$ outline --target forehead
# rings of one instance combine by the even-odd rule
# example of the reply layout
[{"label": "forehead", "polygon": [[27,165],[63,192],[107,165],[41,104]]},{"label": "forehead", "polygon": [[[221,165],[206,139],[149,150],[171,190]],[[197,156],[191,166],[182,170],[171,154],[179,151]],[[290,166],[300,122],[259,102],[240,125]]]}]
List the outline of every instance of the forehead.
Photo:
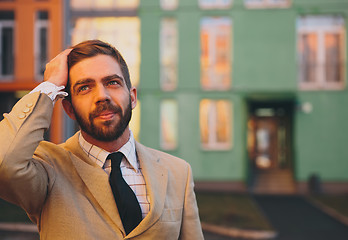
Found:
[{"label": "forehead", "polygon": [[69,75],[71,83],[72,84],[77,81],[83,79],[88,78],[92,79],[97,80],[109,75],[116,74],[122,77],[124,77],[121,70],[119,63],[112,57],[108,55],[101,54],[93,57],[87,58],[77,63],[72,67],[70,68]]}]

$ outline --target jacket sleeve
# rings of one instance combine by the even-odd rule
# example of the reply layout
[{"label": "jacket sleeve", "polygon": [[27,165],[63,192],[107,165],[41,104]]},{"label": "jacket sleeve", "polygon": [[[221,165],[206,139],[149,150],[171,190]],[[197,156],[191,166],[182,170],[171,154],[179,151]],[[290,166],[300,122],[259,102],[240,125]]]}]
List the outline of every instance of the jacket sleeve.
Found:
[{"label": "jacket sleeve", "polygon": [[42,141],[44,132],[49,126],[53,109],[52,101],[47,95],[36,92],[27,95],[17,102],[9,114],[4,114],[4,118],[0,123],[0,197],[8,201],[20,206],[30,215],[40,212],[46,197],[47,191],[52,185],[54,181],[54,173],[50,164],[40,159],[34,159],[33,155],[40,142]]},{"label": "jacket sleeve", "polygon": [[188,172],[188,177],[185,194],[185,197],[183,213],[182,225],[179,239],[184,240],[189,240],[193,239],[197,240],[204,239],[201,226],[196,199],[194,191],[194,184],[192,176],[192,171],[190,166],[189,165]]}]

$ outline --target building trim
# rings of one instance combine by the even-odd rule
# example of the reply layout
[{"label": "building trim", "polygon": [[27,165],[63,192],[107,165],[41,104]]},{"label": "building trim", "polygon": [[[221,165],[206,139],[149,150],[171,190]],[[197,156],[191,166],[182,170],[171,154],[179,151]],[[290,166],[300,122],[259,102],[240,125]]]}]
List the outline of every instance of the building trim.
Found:
[{"label": "building trim", "polygon": [[308,182],[300,181],[302,182],[297,182],[297,192],[300,194],[316,193],[335,194],[347,194],[348,192],[348,182],[338,181],[332,181],[318,182],[318,185],[315,191],[314,191],[310,189],[310,185]]},{"label": "building trim", "polygon": [[212,192],[239,192],[244,193],[248,190],[244,182],[240,181],[195,181],[195,190],[201,192],[207,191]]}]

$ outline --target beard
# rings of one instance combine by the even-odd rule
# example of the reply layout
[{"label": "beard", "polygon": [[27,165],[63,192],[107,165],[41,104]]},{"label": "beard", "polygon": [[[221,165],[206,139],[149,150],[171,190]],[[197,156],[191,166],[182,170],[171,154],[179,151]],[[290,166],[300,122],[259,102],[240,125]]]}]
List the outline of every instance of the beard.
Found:
[{"label": "beard", "polygon": [[[80,126],[81,130],[85,132],[92,137],[97,140],[105,142],[109,142],[118,139],[124,132],[128,125],[132,115],[131,98],[129,98],[129,102],[126,108],[124,114],[119,106],[114,105],[107,101],[105,101],[97,105],[96,109],[90,113],[88,119],[83,118],[81,114],[73,106],[73,110],[75,114],[76,120]],[[98,125],[95,123],[94,119],[100,115],[104,111],[111,111],[115,113],[115,115],[119,115],[119,120],[115,119],[103,122]]]}]

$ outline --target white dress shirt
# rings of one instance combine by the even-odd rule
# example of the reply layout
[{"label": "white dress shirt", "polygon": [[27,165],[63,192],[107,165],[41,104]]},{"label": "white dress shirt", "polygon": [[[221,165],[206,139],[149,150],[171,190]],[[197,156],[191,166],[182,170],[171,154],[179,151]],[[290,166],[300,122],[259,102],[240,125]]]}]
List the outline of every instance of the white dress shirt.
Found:
[{"label": "white dress shirt", "polygon": [[[135,194],[140,205],[142,212],[143,219],[148,213],[150,208],[150,203],[149,196],[147,192],[146,185],[137,157],[135,149],[135,141],[132,133],[130,130],[130,137],[127,143],[120,148],[117,152],[122,152],[124,156],[121,162],[120,166],[122,175],[126,182],[131,188]],[[101,167],[103,168],[105,172],[109,175],[111,170],[111,160],[106,158],[110,153],[96,146],[91,144],[85,140],[81,133],[79,136],[79,141],[80,145],[85,152],[89,157],[91,159]]]}]

